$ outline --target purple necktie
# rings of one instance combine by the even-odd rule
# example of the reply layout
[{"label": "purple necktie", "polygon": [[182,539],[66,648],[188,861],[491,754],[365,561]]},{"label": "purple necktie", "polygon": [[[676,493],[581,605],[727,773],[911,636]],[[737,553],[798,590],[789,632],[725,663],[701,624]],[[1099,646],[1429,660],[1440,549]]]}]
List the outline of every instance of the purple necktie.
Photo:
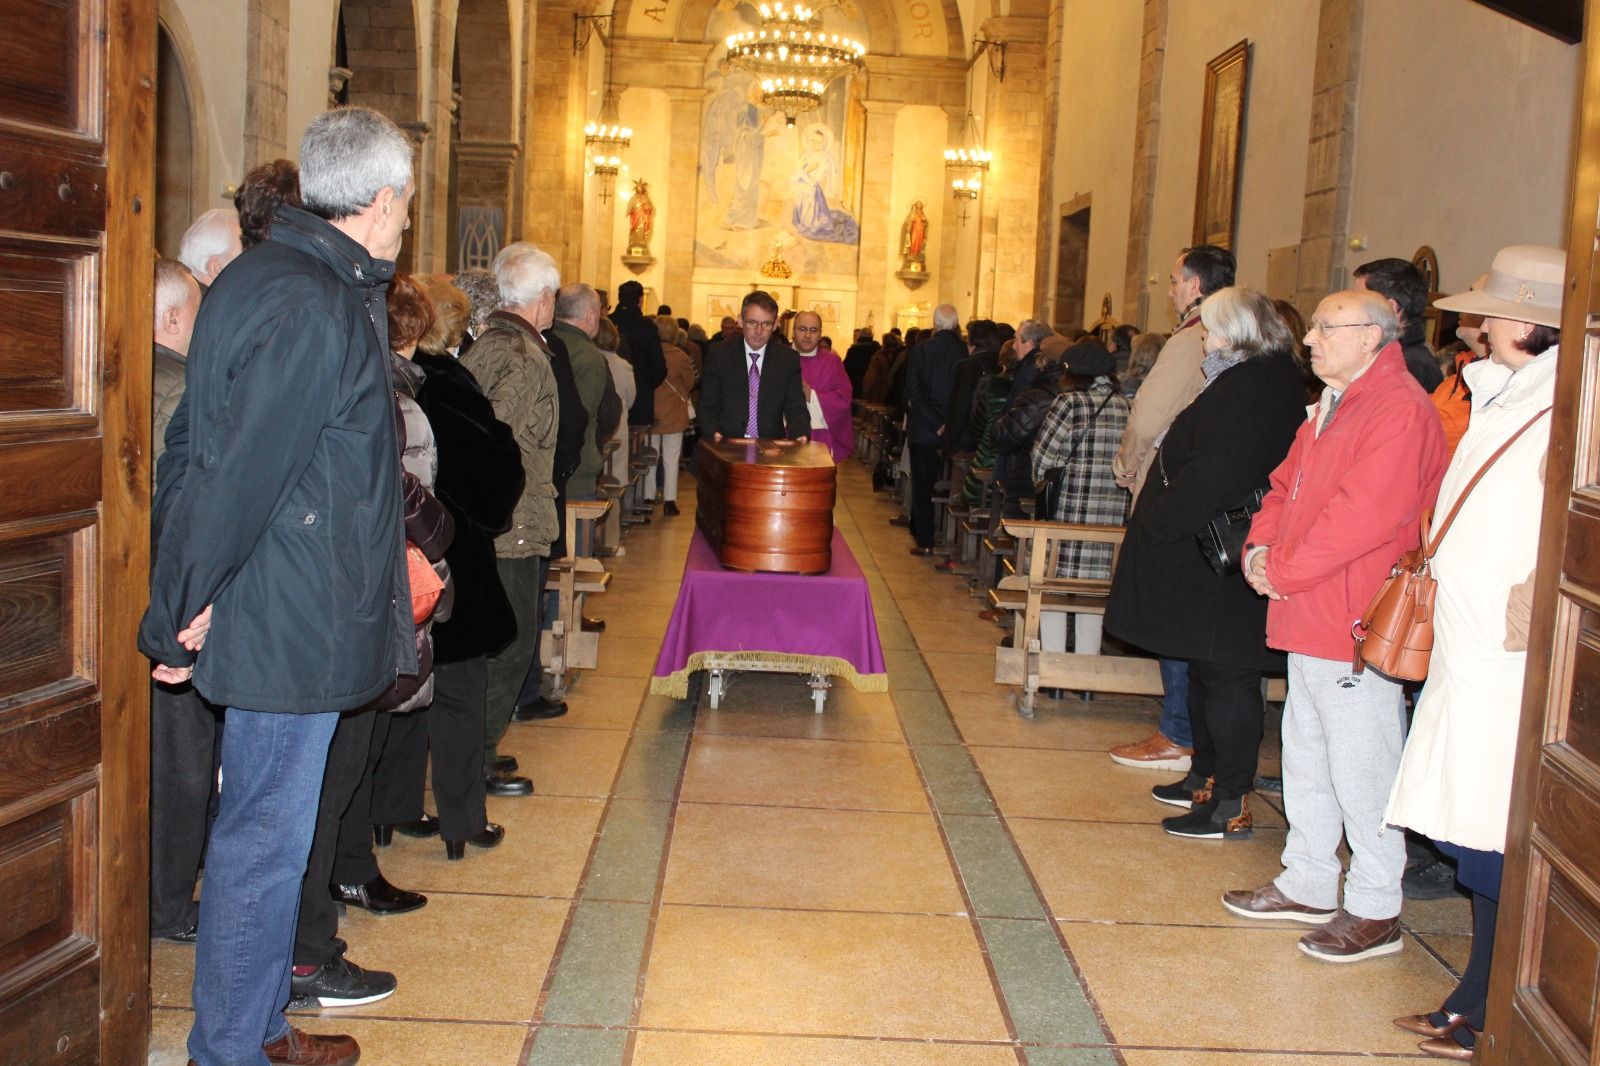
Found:
[{"label": "purple necktie", "polygon": [[748,379],[748,408],[746,432],[746,436],[750,438],[756,438],[758,434],[757,405],[760,374],[758,363],[759,355],[750,352],[750,367]]}]

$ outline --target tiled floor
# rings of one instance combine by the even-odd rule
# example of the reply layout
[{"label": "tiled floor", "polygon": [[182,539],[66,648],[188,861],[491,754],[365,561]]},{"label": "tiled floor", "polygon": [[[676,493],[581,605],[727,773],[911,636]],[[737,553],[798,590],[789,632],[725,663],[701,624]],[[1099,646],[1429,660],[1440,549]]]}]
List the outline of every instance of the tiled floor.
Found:
[{"label": "tiled floor", "polygon": [[[870,582],[891,681],[886,695],[835,689],[820,717],[798,679],[769,675],[740,676],[717,711],[648,694],[648,681],[692,529],[692,480],[684,478],[685,516],[634,531],[594,612],[608,619],[599,670],[574,686],[567,718],[513,728],[504,746],[538,782],[533,799],[490,799],[490,817],[508,827],[503,846],[447,865],[438,842],[401,839],[378,856],[390,880],[430,895],[422,912],[380,920],[355,911],[342,928],[353,960],[399,974],[399,992],[369,1007],[295,1018],[304,1028],[355,1034],[371,1066],[1062,1066],[1346,1066],[1362,1060],[1426,1061],[1387,1019],[1438,1005],[1469,948],[1464,900],[1408,906],[1403,953],[1348,968],[1316,963],[1295,950],[1296,930],[1253,926],[1217,905],[1222,889],[1261,883],[1275,873],[1285,825],[1277,806],[1254,796],[1258,831],[1248,843],[1195,843],[1161,835],[1147,789],[1164,778],[1111,764],[1105,747],[1149,732],[1156,708],[1151,700],[1045,701],[1030,721],[992,681],[995,628],[979,620],[961,582],[912,557],[858,464],[845,466],[836,517]],[[152,1066],[184,1063],[192,951],[160,943],[155,950]],[[1276,766],[1275,738],[1268,736],[1262,769]]]}]

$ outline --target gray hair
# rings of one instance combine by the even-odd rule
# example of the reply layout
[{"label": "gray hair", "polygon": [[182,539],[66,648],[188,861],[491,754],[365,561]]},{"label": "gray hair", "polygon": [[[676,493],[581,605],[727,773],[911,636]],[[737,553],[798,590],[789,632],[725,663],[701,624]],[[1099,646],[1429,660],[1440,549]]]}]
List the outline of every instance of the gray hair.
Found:
[{"label": "gray hair", "polygon": [[458,272],[454,278],[454,285],[468,296],[471,307],[470,326],[475,335],[485,326],[488,316],[499,307],[499,292],[495,277],[491,271],[483,269],[466,269]]},{"label": "gray hair", "polygon": [[558,290],[554,307],[554,319],[576,324],[592,309],[598,314],[601,306],[599,295],[594,288],[584,283],[574,283],[565,284]]},{"label": "gray hair", "polygon": [[676,344],[678,327],[675,319],[669,315],[659,315],[650,320],[654,326],[662,343],[667,344]]},{"label": "gray hair", "polygon": [[560,286],[559,267],[550,255],[529,242],[519,241],[506,246],[494,259],[492,268],[495,276],[502,306],[508,307],[530,304],[547,294],[556,292]]},{"label": "gray hair", "polygon": [[184,264],[175,260],[161,259],[156,263],[154,275],[154,325],[159,328],[162,318],[168,310],[182,305],[189,296],[189,282],[192,278],[192,273]]},{"label": "gray hair", "polygon": [[959,328],[959,312],[953,304],[944,303],[937,306],[933,313],[933,322],[935,331],[952,330]]},{"label": "gray hair", "polygon": [[1364,309],[1368,323],[1380,327],[1381,337],[1377,347],[1380,349],[1399,338],[1402,328],[1394,307],[1388,299],[1375,291],[1367,290],[1350,290],[1336,295],[1352,298]]},{"label": "gray hair", "polygon": [[1248,358],[1275,351],[1286,351],[1292,348],[1294,339],[1269,298],[1263,293],[1243,287],[1230,286],[1218,290],[1205,298],[1200,307],[1200,318],[1207,332],[1218,336],[1225,340],[1229,350],[1241,353]]},{"label": "gray hair", "polygon": [[1037,345],[1055,332],[1051,326],[1043,322],[1033,319],[1026,319],[1017,330],[1016,340],[1020,343],[1028,342]]},{"label": "gray hair", "polygon": [[341,107],[319,114],[308,127],[300,145],[300,193],[305,209],[323,218],[337,221],[357,214],[373,203],[385,186],[401,197],[413,180],[413,155],[410,141],[394,122],[376,111],[361,107]]},{"label": "gray hair", "polygon": [[237,212],[231,209],[215,208],[202,213],[184,233],[180,241],[178,259],[194,274],[209,274],[207,263],[212,257],[227,254],[239,240],[240,226]]}]

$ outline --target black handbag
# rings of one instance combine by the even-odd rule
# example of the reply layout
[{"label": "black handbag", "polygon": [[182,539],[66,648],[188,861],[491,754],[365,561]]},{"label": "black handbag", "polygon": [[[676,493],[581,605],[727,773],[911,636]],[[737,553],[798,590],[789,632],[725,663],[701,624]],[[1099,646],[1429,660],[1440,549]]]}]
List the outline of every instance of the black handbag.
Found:
[{"label": "black handbag", "polygon": [[1264,487],[1254,490],[1242,504],[1219,511],[1207,524],[1206,528],[1195,537],[1202,555],[1213,570],[1220,575],[1236,575],[1242,572],[1242,556],[1248,532],[1255,514],[1259,511],[1264,497],[1269,490]]},{"label": "black handbag", "polygon": [[[1220,575],[1236,575],[1242,573],[1242,554],[1251,523],[1270,487],[1254,489],[1242,503],[1219,511],[1207,523],[1203,531],[1194,536],[1201,553],[1209,566]],[[1164,455],[1158,446],[1157,460],[1163,485],[1171,485],[1164,466]]]}]

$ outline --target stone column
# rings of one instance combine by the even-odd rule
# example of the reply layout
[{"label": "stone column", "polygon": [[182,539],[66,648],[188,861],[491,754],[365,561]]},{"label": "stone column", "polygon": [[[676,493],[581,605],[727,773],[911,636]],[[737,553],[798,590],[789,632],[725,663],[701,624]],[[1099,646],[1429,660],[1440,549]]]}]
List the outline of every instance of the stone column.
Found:
[{"label": "stone column", "polygon": [[899,219],[895,215],[896,205],[892,202],[894,137],[896,117],[903,104],[869,99],[864,102],[866,113],[864,157],[868,162],[865,171],[860,212],[860,242],[856,323],[865,323],[870,313],[878,333],[892,325],[892,310],[888,305],[888,266],[898,264]]},{"label": "stone column", "polygon": [[[940,241],[939,288],[933,303],[958,302],[957,294],[964,290],[957,280],[960,275],[957,261],[961,226],[961,206],[951,197],[949,181],[943,182],[938,215],[938,229]],[[946,105],[947,125],[946,145],[956,145],[964,139],[966,108]],[[968,217],[967,225],[979,224],[976,216],[981,200],[965,204]],[[974,264],[969,263],[966,268],[969,276]]]},{"label": "stone column", "polygon": [[[664,247],[658,244],[653,253],[664,259],[662,301],[676,308],[692,309],[694,257],[698,198],[698,156],[705,92],[703,88],[666,88],[670,104],[670,141],[668,165],[668,204]],[[694,317],[688,310],[679,313]]]},{"label": "stone column", "polygon": [[581,109],[584,97],[575,87],[575,63],[571,45],[572,7],[570,0],[546,0],[527,7],[528,26],[523,104],[525,153],[523,160],[521,238],[533,242],[555,258],[564,278],[577,275],[581,250],[577,237],[581,224],[583,158],[581,124],[573,125],[573,96]]},{"label": "stone column", "polygon": [[1364,0],[1321,0],[1312,91],[1313,103],[1301,238],[1297,267],[1296,306],[1308,320],[1321,298],[1328,292],[1344,287],[1344,248],[1348,235],[1356,133],[1355,124]]},{"label": "stone column", "polygon": [[1149,311],[1143,298],[1147,295],[1146,280],[1150,265],[1150,235],[1154,201],[1159,138],[1160,106],[1169,0],[1145,0],[1140,79],[1138,97],[1125,280],[1123,319],[1144,328],[1148,325]]},{"label": "stone column", "polygon": [[[1044,87],[1044,107],[1040,159],[1048,164],[1055,160],[1059,116],[1064,10],[1064,0],[1051,0],[1046,31],[1043,83]],[[1055,194],[1052,164],[1039,167],[1039,220],[1035,256],[1034,296],[1032,317],[1044,322],[1051,322],[1051,270],[1054,227],[1058,224],[1054,214]]]},{"label": "stone column", "polygon": [[514,142],[470,140],[463,139],[456,142],[456,203],[458,207],[492,207],[502,209],[505,225],[501,235],[502,246],[512,239],[514,187],[518,161],[521,155],[520,146]]},{"label": "stone column", "polygon": [[[986,19],[981,30],[987,39],[1005,42],[1003,81],[988,68],[986,147],[995,155],[981,202],[985,204],[982,239],[982,271],[976,302],[983,316],[1014,322],[1031,315],[1035,302],[1037,243],[1027,238],[1040,230],[1040,198],[1043,151],[1043,83],[1045,79],[1045,18],[1009,16]],[[988,67],[989,55],[979,61]]]},{"label": "stone column", "polygon": [[247,14],[245,120],[243,140],[243,161],[246,170],[287,155],[287,59],[289,0],[250,0]]}]

